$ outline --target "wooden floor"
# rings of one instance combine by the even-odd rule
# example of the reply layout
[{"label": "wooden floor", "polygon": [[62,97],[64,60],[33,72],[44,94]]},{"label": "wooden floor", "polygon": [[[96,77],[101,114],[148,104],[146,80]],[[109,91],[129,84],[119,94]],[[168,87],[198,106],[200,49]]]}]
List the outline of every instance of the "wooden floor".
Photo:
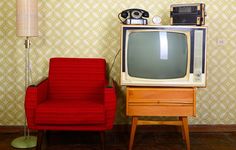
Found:
[{"label": "wooden floor", "polygon": [[[100,138],[99,133],[89,132],[55,132],[47,132],[47,141],[45,137],[42,150],[100,150]],[[134,150],[185,150],[185,145],[182,139],[180,132],[165,132],[157,130],[142,130],[137,128],[134,144]],[[191,146],[191,150],[236,150],[236,132],[200,132],[191,132],[190,135]],[[117,130],[107,131],[105,137],[106,146],[106,150],[127,150],[129,138],[129,130]],[[11,141],[16,137],[22,136],[22,132],[16,132],[12,131],[10,132],[6,130],[5,132],[3,131],[0,132],[0,150],[16,150],[10,146]],[[32,150],[34,149],[27,149]]]}]

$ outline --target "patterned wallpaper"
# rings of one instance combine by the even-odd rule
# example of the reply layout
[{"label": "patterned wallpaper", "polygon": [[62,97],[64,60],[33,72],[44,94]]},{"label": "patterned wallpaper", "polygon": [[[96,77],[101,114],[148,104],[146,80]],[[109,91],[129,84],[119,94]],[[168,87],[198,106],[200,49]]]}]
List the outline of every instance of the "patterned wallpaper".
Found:
[{"label": "patterned wallpaper", "polygon": [[[109,0],[39,0],[39,37],[32,38],[32,44],[30,53],[32,65],[32,71],[33,81],[36,82],[47,75],[49,58],[58,56],[69,57],[104,57],[111,66],[114,57],[120,46],[120,23],[116,15],[124,9],[137,7],[144,9],[150,12],[151,19],[155,15],[161,16],[163,25],[169,24],[169,5],[175,3],[198,2],[200,1],[182,0]],[[207,88],[198,89],[197,98],[197,117],[189,119],[191,124],[236,124],[236,41],[236,0],[201,0],[206,3],[207,11],[206,25],[208,26],[208,83]],[[0,3],[0,125],[22,125],[24,122],[24,81],[24,38],[16,37],[15,20],[15,0],[1,0]],[[117,111],[116,123],[121,124],[129,121],[125,115],[125,108],[124,87],[120,87]],[[111,74],[119,83],[120,69],[120,62],[118,58]]]}]

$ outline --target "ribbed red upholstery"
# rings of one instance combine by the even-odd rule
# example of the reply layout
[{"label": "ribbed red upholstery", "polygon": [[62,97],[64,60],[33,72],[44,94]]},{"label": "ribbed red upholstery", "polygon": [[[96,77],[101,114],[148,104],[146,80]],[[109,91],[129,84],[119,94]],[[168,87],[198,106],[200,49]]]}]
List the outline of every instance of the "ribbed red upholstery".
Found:
[{"label": "ribbed red upholstery", "polygon": [[104,59],[79,59],[61,58],[59,62],[58,59],[51,59],[50,63],[49,78],[49,91],[50,99],[91,99],[102,100],[103,98],[103,87],[105,86],[105,82],[106,66]]},{"label": "ribbed red upholstery", "polygon": [[32,129],[45,130],[102,130],[111,129],[114,121],[116,104],[115,87],[106,87],[107,83],[106,77],[106,63],[104,59],[92,58],[53,58],[50,60],[49,71],[49,77],[38,85],[29,87],[27,89],[25,103],[25,107],[27,119],[28,127]]},{"label": "ribbed red upholstery", "polygon": [[79,101],[70,101],[70,103],[67,102],[69,101],[63,100],[59,100],[61,101],[55,100],[49,100],[44,103],[40,104],[39,105],[36,110],[35,119],[35,123],[38,124],[51,124],[58,125],[69,124],[73,125],[80,124],[95,124],[104,123],[105,121],[105,114],[104,107],[102,103],[87,101],[89,100]]}]

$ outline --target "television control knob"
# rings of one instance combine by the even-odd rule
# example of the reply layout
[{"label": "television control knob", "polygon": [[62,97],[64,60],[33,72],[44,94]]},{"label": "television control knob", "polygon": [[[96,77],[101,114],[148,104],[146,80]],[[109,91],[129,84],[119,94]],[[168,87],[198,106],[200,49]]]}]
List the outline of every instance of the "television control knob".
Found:
[{"label": "television control knob", "polygon": [[196,75],[197,77],[201,77],[201,73],[197,73]]}]

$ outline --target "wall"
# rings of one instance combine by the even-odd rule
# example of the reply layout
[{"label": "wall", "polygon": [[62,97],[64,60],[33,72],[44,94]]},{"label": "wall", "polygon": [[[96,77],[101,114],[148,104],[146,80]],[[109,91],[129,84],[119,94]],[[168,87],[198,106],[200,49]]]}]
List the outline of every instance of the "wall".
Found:
[{"label": "wall", "polygon": [[[110,66],[120,46],[120,23],[116,15],[124,9],[136,7],[150,11],[150,16],[159,15],[163,18],[163,24],[169,24],[169,6],[174,3],[195,2],[199,1],[181,0],[90,0],[39,0],[39,37],[32,38],[32,48],[30,53],[32,65],[32,74],[34,83],[39,80],[44,76],[47,76],[49,58],[58,56],[69,57],[105,57]],[[206,24],[209,28],[208,37],[208,81],[207,88],[199,89],[197,95],[197,118],[190,118],[190,123],[195,124],[236,124],[236,59],[236,21],[236,0],[205,0],[207,8],[207,15]],[[1,0],[0,3],[0,125],[22,125],[24,122],[24,64],[24,38],[16,37],[15,28],[15,0]],[[128,122],[125,112],[125,104],[124,93],[120,92],[118,101],[116,123],[120,124]],[[119,81],[120,60],[118,59],[115,64],[112,75],[118,83]],[[120,88],[121,92],[125,88]]]}]

